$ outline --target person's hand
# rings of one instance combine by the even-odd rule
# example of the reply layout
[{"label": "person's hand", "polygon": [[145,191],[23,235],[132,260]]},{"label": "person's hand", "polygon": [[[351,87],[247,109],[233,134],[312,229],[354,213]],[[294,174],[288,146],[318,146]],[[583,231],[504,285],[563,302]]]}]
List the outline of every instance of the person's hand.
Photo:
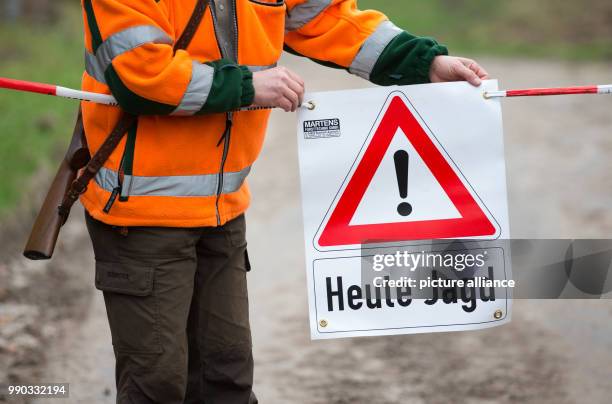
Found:
[{"label": "person's hand", "polygon": [[255,96],[253,105],[261,107],[279,107],[288,112],[294,112],[301,104],[303,100],[305,88],[304,81],[295,73],[284,67],[277,67],[275,68],[253,73],[253,85],[255,89]]},{"label": "person's hand", "polygon": [[482,81],[489,78],[488,73],[477,63],[470,59],[458,57],[444,56],[437,56],[433,62],[430,71],[430,80],[434,83],[439,82],[462,81],[467,81],[471,84],[477,87],[481,85]]}]

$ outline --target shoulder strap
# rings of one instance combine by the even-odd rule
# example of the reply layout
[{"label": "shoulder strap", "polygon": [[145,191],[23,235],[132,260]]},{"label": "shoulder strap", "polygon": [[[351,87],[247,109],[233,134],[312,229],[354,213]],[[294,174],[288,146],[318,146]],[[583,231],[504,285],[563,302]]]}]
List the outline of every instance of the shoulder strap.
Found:
[{"label": "shoulder strap", "polygon": [[197,0],[196,5],[192,14],[183,32],[175,44],[174,47],[175,52],[178,50],[187,48],[191,42],[197,31],[205,14],[206,9],[209,3],[209,0]]},{"label": "shoulder strap", "polygon": [[[123,112],[114,128],[95,154],[91,159],[77,179],[74,181],[64,197],[62,204],[58,207],[58,211],[63,220],[67,220],[71,207],[86,190],[89,183],[97,174],[111,155],[132,125],[137,121],[138,117],[129,113]],[[196,5],[184,31],[174,45],[174,51],[187,48],[191,42],[204,16],[210,0],[196,0]]]}]

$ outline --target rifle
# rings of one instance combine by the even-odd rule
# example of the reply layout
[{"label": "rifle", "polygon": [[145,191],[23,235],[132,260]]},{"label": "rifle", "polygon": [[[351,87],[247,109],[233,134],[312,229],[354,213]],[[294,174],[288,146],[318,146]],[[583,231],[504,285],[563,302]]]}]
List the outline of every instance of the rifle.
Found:
[{"label": "rifle", "polygon": [[70,144],[55,177],[34,224],[23,254],[28,258],[34,260],[50,259],[55,248],[60,229],[66,221],[68,216],[60,215],[58,209],[71,186],[77,177],[78,171],[87,165],[90,160],[90,155],[83,127],[81,108],[79,108],[76,122]]}]

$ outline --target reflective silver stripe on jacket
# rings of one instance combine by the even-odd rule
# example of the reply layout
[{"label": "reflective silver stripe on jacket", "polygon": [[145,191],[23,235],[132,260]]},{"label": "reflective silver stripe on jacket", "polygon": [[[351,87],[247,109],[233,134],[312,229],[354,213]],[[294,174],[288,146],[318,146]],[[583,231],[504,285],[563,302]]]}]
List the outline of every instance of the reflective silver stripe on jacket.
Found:
[{"label": "reflective silver stripe on jacket", "polygon": [[202,109],[207,100],[212,87],[215,70],[211,66],[194,61],[193,60],[192,67],[191,80],[183,97],[179,105],[172,114],[178,116],[186,116],[193,115]]},{"label": "reflective silver stripe on jacket", "polygon": [[389,21],[383,21],[364,43],[349,68],[350,72],[365,79],[369,80],[373,69],[376,63],[387,46],[396,36],[404,31]]},{"label": "reflective silver stripe on jacket", "polygon": [[309,0],[301,4],[297,5],[290,10],[287,15],[285,29],[288,31],[294,31],[300,29],[321,14],[332,2],[332,0]]},{"label": "reflective silver stripe on jacket", "polygon": [[[154,196],[177,197],[205,197],[217,195],[219,183],[219,174],[206,174],[208,175],[148,177],[140,176],[124,176],[122,196]],[[244,182],[252,167],[248,167],[238,172],[227,172],[223,174],[223,188],[221,193],[226,194],[238,191]],[[111,193],[118,183],[118,177],[117,172],[103,167],[98,173],[95,178],[96,183],[103,189]]]},{"label": "reflective silver stripe on jacket", "polygon": [[104,73],[114,59],[124,53],[148,43],[173,45],[173,41],[164,31],[154,26],[143,25],[129,28],[114,34],[104,41],[99,47],[94,55],[88,52],[85,53],[85,61],[87,73],[101,83],[105,83]]},{"label": "reflective silver stripe on jacket", "polygon": [[97,62],[94,55],[86,51],[85,52],[85,69],[88,75],[92,77],[97,81],[103,84],[106,84],[106,80],[104,76],[104,72],[101,67]]}]

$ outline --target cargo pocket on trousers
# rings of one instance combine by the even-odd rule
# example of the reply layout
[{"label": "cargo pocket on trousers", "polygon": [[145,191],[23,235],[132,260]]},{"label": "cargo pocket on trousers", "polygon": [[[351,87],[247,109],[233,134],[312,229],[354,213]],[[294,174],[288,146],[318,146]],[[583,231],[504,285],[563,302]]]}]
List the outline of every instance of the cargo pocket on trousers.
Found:
[{"label": "cargo pocket on trousers", "polygon": [[153,266],[112,262],[98,262],[96,264],[96,273],[95,284],[97,289],[103,291],[112,338],[113,346],[117,352],[132,353],[154,354],[163,352],[160,338],[158,302],[153,292],[155,270]]}]

